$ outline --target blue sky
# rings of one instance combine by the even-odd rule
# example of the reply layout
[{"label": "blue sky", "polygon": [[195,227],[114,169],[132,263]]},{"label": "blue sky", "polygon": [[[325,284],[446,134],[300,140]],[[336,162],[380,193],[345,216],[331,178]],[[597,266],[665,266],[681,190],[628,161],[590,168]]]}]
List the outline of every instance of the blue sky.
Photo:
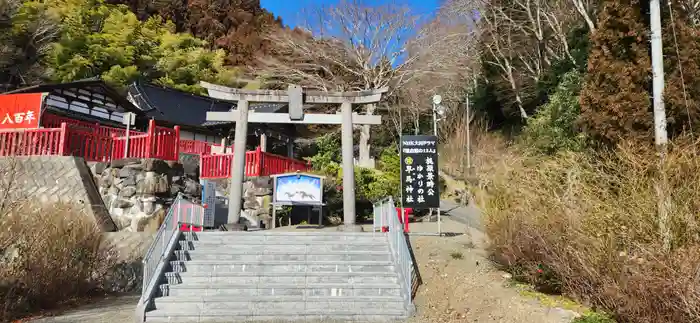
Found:
[{"label": "blue sky", "polygon": [[[304,10],[322,5],[331,5],[338,2],[338,0],[261,0],[261,6],[277,16],[281,16],[284,24],[293,27],[303,23],[304,19],[302,15]],[[440,0],[400,0],[396,1],[386,0],[367,0],[370,2],[379,4],[386,3],[398,3],[410,5],[412,11],[416,14],[425,15],[430,15],[438,8]]]}]

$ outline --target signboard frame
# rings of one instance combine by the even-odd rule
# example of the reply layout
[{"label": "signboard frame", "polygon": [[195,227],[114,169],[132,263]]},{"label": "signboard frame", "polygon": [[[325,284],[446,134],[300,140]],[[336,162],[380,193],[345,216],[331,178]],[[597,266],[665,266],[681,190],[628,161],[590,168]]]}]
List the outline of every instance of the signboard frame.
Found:
[{"label": "signboard frame", "polygon": [[440,208],[440,192],[438,144],[438,140],[437,136],[431,135],[402,135],[400,139],[401,187],[401,204],[402,208],[424,209],[436,208]]},{"label": "signboard frame", "polygon": [[[325,205],[323,202],[323,182],[326,176],[324,176],[308,173],[296,172],[292,173],[288,173],[272,175],[270,176],[273,182],[272,199],[272,228],[275,228],[277,224],[276,213],[278,206],[309,206],[309,223],[311,218],[311,211],[314,209],[318,209],[319,213],[319,227],[322,226],[322,222],[323,206]],[[280,179],[289,178],[292,177],[296,177],[298,181],[302,179],[302,177],[317,180],[319,184],[314,184],[317,188],[318,192],[317,196],[312,193],[314,200],[310,201],[302,200],[295,200],[289,195],[290,199],[279,199],[278,194],[280,187]],[[308,192],[300,191],[296,191],[294,195],[300,192],[303,194],[309,194]],[[291,219],[288,224],[291,226]],[[290,186],[294,184],[286,184]]]}]

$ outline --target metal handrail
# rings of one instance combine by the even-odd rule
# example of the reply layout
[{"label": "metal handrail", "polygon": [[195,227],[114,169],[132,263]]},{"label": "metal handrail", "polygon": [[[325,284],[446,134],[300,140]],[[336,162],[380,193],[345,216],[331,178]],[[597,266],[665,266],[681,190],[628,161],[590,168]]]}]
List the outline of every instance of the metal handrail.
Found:
[{"label": "metal handrail", "polygon": [[148,307],[154,295],[163,272],[175,249],[181,235],[180,226],[184,223],[200,226],[203,219],[203,207],[184,198],[183,194],[179,194],[173,202],[166,215],[143,259],[143,272],[142,291],[141,296],[137,305],[135,322],[143,322],[145,312]]},{"label": "metal handrail", "polygon": [[386,228],[391,250],[392,256],[396,265],[396,270],[400,276],[400,283],[405,304],[407,309],[412,309],[412,283],[414,265],[408,245],[402,224],[399,220],[397,211],[392,197],[381,200],[375,203],[373,209],[373,226],[374,230]]}]

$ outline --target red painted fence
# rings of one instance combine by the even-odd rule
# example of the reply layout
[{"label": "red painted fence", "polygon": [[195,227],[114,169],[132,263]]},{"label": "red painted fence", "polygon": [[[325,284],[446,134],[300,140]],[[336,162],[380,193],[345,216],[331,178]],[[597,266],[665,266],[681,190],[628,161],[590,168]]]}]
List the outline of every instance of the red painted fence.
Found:
[{"label": "red painted fence", "polygon": [[[49,113],[45,113],[41,118],[41,125],[45,128],[59,128],[62,122],[74,127],[80,127],[100,135],[109,137],[113,134],[120,137],[126,135],[126,129],[100,125],[99,123],[91,123],[56,115]],[[131,129],[129,131],[130,135],[142,135],[146,133]]]},{"label": "red painted fence", "polygon": [[179,145],[180,152],[192,154],[205,155],[211,154],[211,150],[213,145],[211,143],[195,140],[182,140],[181,138]]},{"label": "red painted fence", "polygon": [[[125,129],[114,128],[62,117],[46,113],[42,118],[44,128],[34,129],[0,131],[0,156],[58,155],[83,157],[87,161],[108,162],[112,160],[127,158],[156,158],[166,160],[178,160],[179,152],[200,154],[200,178],[230,178],[233,154],[221,154],[211,155],[211,149],[214,144],[192,140],[180,140],[180,131],[178,125],[173,129],[156,126],[155,121],[150,119],[147,133],[129,130],[128,154],[125,151],[127,138]],[[266,176],[295,171],[307,171],[310,167],[309,163],[261,151],[259,146],[255,151],[246,151],[245,172],[246,176]]]},{"label": "red painted fence", "polygon": [[[0,132],[0,156],[58,155],[83,157],[86,161],[94,161],[107,162],[112,160],[124,158],[126,137],[117,137],[115,132],[110,132],[110,136],[105,135],[106,131],[97,131],[93,128],[87,128],[85,124],[75,123],[70,125],[64,122],[60,124],[58,128],[47,128],[5,131]],[[127,157],[146,158],[157,158],[165,160],[178,160],[179,126],[172,129],[156,127],[155,122],[151,120],[148,133],[136,135],[129,137],[129,152]]]},{"label": "red painted fence", "polygon": [[20,156],[43,155],[63,155],[65,150],[65,132],[67,127],[64,123],[63,127],[55,129],[35,129],[12,131],[0,131],[0,156]]},{"label": "red painted fence", "polygon": [[[310,164],[305,162],[261,151],[260,146],[254,151],[250,151],[246,152],[245,167],[245,175],[250,177],[259,176],[268,176],[287,172],[300,171],[306,171],[310,169]],[[222,178],[227,178],[231,176],[231,166],[234,154],[219,154],[217,155],[202,155],[200,165],[200,177],[205,179]]]}]

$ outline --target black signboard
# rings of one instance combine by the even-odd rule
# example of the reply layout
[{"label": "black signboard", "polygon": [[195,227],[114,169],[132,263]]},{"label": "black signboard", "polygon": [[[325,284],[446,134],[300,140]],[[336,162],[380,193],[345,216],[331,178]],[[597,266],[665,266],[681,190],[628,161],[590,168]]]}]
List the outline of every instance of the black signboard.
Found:
[{"label": "black signboard", "polygon": [[403,198],[403,207],[420,209],[433,208],[438,208],[440,203],[438,165],[437,142],[437,136],[412,135],[410,136],[406,135],[401,137],[401,183]]}]

